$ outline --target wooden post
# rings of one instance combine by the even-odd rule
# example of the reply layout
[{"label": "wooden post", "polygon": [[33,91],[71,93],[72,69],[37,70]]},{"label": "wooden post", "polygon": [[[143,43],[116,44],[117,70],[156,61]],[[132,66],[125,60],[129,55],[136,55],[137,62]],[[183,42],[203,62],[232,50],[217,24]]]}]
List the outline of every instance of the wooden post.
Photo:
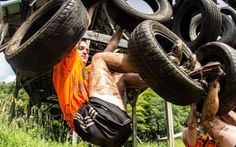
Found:
[{"label": "wooden post", "polygon": [[8,125],[10,125],[12,121],[15,116],[16,99],[17,99],[19,91],[21,88],[20,83],[22,76],[20,72],[17,72],[16,75],[16,82],[13,94],[12,101],[10,108],[10,115],[8,119]]},{"label": "wooden post", "polygon": [[133,123],[132,121],[133,125],[133,133],[132,137],[133,141],[133,147],[137,147],[137,136],[136,138],[137,134],[137,127],[136,112],[136,105],[137,97],[134,97],[132,101],[133,101],[131,107],[132,105],[132,117]]},{"label": "wooden post", "polygon": [[[132,143],[132,147],[137,147],[138,143],[139,140],[139,143],[143,144],[143,143],[139,138],[137,135],[137,127],[136,112],[136,105],[138,97],[139,94],[143,92],[146,88],[141,88],[143,89],[134,89],[130,91],[132,96],[131,97],[131,102],[130,102],[132,109],[132,117],[133,123],[132,121],[133,129],[133,133],[132,138],[133,142]],[[127,96],[129,97],[129,93]]]},{"label": "wooden post", "polygon": [[167,124],[167,129],[168,133],[167,131],[169,145],[170,147],[174,147],[174,136],[173,121],[173,117],[172,108],[172,104],[168,102],[165,103],[166,108],[166,112]]},{"label": "wooden post", "polygon": [[74,130],[72,133],[72,142],[73,146],[75,144],[77,144],[78,136],[76,132]]}]

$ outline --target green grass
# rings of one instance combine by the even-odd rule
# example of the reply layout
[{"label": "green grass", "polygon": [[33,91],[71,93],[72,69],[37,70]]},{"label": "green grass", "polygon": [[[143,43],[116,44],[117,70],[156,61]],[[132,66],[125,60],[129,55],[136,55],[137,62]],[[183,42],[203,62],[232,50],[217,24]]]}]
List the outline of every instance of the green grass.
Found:
[{"label": "green grass", "polygon": [[9,103],[5,101],[1,100],[0,101],[0,122],[1,120],[0,127],[0,147],[53,147],[72,147],[70,146],[86,147],[88,143],[82,142],[78,143],[77,145],[73,145],[69,142],[66,142],[62,143],[54,141],[43,139],[44,138],[42,134],[42,127],[36,124],[32,123],[34,121],[27,122],[25,118],[23,117],[15,117],[10,125],[8,124],[8,120],[9,114],[8,116],[9,108]]},{"label": "green grass", "polygon": [[0,126],[0,146],[9,147],[53,147],[63,147],[80,146],[78,147],[84,146],[82,147],[87,146],[87,143],[83,142],[81,142],[76,145],[72,145],[72,144],[68,142],[62,143],[55,142],[48,140],[47,141],[41,138],[34,138],[31,134],[24,131],[25,130],[17,127],[9,127],[5,124],[7,123],[1,123]]},{"label": "green grass", "polygon": [[[138,144],[138,146],[136,147],[169,147],[169,145],[167,141],[162,141],[164,142],[152,142],[148,143]],[[178,147],[185,147],[185,146],[182,141],[181,139],[175,139],[175,145],[173,146]]]},{"label": "green grass", "polygon": [[[0,122],[1,120],[0,127],[0,147],[87,147],[90,145],[86,142],[82,141],[78,142],[78,144],[74,145],[71,144],[71,137],[69,140],[65,141],[61,141],[59,142],[48,139],[52,132],[46,132],[45,134],[45,129],[42,128],[44,127],[35,123],[35,120],[28,120],[24,117],[26,116],[21,116],[15,117],[10,125],[8,124],[9,110],[9,103],[0,99]],[[158,142],[148,143],[138,144],[138,147],[169,147],[168,143],[165,141],[163,142]],[[184,147],[184,144],[183,144],[181,139],[176,139],[175,142],[175,146],[178,147]],[[58,135],[62,134],[60,131]],[[52,125],[52,123],[51,123],[47,125]],[[62,126],[58,126],[61,128],[62,130]],[[94,144],[93,147],[97,147]],[[50,120],[52,119],[48,118],[46,118]],[[46,134],[47,136],[44,135]]]}]

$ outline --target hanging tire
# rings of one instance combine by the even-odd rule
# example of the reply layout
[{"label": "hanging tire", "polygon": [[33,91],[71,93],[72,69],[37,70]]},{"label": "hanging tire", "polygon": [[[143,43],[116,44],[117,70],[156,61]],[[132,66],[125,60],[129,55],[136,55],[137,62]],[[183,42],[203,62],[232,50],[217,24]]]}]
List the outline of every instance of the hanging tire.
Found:
[{"label": "hanging tire", "polygon": [[98,0],[81,0],[85,7],[88,8],[89,8],[98,2],[100,1]]},{"label": "hanging tire", "polygon": [[131,7],[126,1],[127,0],[107,0],[107,9],[111,17],[118,25],[127,30],[130,32],[141,22],[145,20],[155,20],[160,22],[164,22],[170,20],[172,16],[172,9],[170,3],[166,0],[144,0],[152,9],[154,13],[150,14],[141,12]]},{"label": "hanging tire", "polygon": [[[225,43],[231,46],[232,47],[234,47],[236,43],[236,39],[234,38],[236,35],[236,28],[235,24],[231,18],[224,14],[222,14],[222,24],[220,33],[218,38],[217,41]],[[201,28],[201,22],[202,18],[201,14],[198,14],[194,16],[191,21],[190,26],[189,32],[190,36],[190,40],[195,40],[198,36],[198,34]]]},{"label": "hanging tire", "polygon": [[[174,17],[173,31],[188,45],[190,49],[194,51],[196,48],[210,41],[215,41],[217,38],[220,31],[221,24],[222,20],[221,18],[221,14],[217,6],[213,1],[209,0],[185,0],[180,6],[180,7],[177,11],[175,16]],[[202,26],[200,30],[200,32],[198,36],[195,40],[191,41],[189,36],[189,32],[190,24],[192,18],[196,13],[201,13],[203,19],[202,22]]]},{"label": "hanging tire", "polygon": [[86,30],[88,26],[87,12],[81,1],[69,0],[63,3],[53,3],[53,1],[49,1],[43,6],[39,9],[22,24],[13,36],[9,42],[9,45],[5,52],[5,57],[6,59],[12,67],[19,71],[28,72],[41,72],[49,70],[63,58],[67,55],[67,54],[82,37]]},{"label": "hanging tire", "polygon": [[227,75],[219,80],[221,89],[219,93],[219,107],[218,114],[222,115],[234,109],[236,105],[236,95],[235,91],[236,87],[236,51],[231,47],[224,43],[220,42],[211,42],[204,45],[197,49],[195,53],[196,53],[197,58],[202,65],[204,65],[208,63],[214,61],[212,62],[217,61],[221,63],[221,67],[226,74]]},{"label": "hanging tire", "polygon": [[228,4],[233,8],[236,8],[236,0],[227,0]]},{"label": "hanging tire", "polygon": [[[128,43],[128,53],[134,62],[138,69],[140,75],[154,91],[166,100],[174,104],[179,105],[188,105],[193,103],[204,97],[206,91],[201,84],[192,79],[182,70],[177,65],[173,63],[167,54],[176,42],[179,41],[184,44],[177,36],[163,25],[155,21],[148,20],[139,24],[131,34],[130,39]],[[183,45],[184,58],[181,62],[185,62],[192,58],[192,53],[190,49],[185,45]]]},{"label": "hanging tire", "polygon": [[228,6],[225,6],[220,8],[221,13],[228,15],[230,15],[235,24],[236,24],[236,12],[232,7]]}]

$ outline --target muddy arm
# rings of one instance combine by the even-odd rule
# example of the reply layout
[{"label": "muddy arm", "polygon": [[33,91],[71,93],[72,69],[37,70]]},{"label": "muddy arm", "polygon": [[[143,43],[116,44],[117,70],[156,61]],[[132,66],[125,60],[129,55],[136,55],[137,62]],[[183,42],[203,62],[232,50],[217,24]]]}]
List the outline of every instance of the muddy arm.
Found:
[{"label": "muddy arm", "polygon": [[138,73],[124,73],[124,77],[126,86],[130,88],[143,88],[148,87],[146,83],[140,76]]},{"label": "muddy arm", "polygon": [[188,129],[187,137],[187,141],[190,146],[195,146],[197,142],[197,113],[196,115],[197,111],[196,104],[192,104],[191,107],[191,109],[189,113],[188,124],[188,126],[187,131]]},{"label": "muddy arm", "polygon": [[108,44],[107,45],[107,46],[104,50],[104,52],[114,52],[118,45],[123,33],[123,29],[121,28],[119,28],[113,35]]},{"label": "muddy arm", "polygon": [[202,126],[205,131],[212,137],[214,138],[218,138],[220,136],[220,132],[222,129],[226,124],[227,123],[225,123],[216,117],[216,114],[219,108],[219,102],[218,91],[219,93],[218,79],[216,79],[209,83],[209,85],[208,94],[204,100],[202,111],[202,117],[201,115],[202,122]]}]

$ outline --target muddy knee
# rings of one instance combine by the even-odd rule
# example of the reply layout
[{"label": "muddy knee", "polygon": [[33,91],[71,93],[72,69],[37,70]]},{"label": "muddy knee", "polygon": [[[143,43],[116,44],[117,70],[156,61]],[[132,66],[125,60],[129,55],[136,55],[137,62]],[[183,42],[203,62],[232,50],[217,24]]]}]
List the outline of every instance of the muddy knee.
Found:
[{"label": "muddy knee", "polygon": [[93,55],[92,58],[92,62],[95,62],[99,60],[103,59],[104,55],[104,53],[97,53]]}]

